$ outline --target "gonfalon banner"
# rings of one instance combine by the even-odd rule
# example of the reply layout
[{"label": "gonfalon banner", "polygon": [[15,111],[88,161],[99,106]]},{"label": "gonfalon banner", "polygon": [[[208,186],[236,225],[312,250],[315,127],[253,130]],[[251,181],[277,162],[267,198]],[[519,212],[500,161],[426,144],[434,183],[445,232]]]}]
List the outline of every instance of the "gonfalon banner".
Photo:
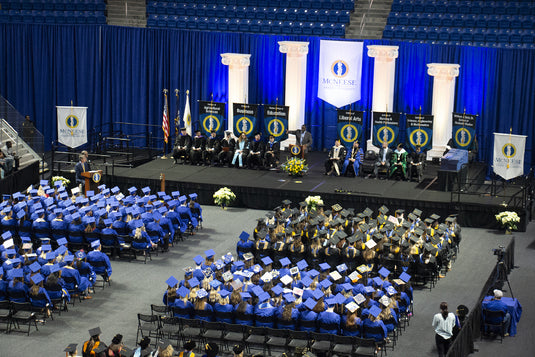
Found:
[{"label": "gonfalon banner", "polygon": [[461,113],[452,113],[452,136],[455,148],[461,149],[470,150],[475,137],[476,121],[477,116],[476,115]]},{"label": "gonfalon banner", "polygon": [[205,136],[209,136],[212,130],[216,131],[217,135],[222,135],[224,130],[225,112],[226,105],[223,103],[208,101],[199,101],[199,115],[200,127],[201,131]]},{"label": "gonfalon banner", "polygon": [[398,142],[399,130],[399,125],[400,113],[378,112],[373,112],[373,121],[372,144],[378,147],[381,147],[383,142],[387,143],[389,147],[393,146]]},{"label": "gonfalon banner", "polygon": [[337,126],[338,136],[344,146],[348,147],[352,146],[354,141],[359,141],[362,133],[363,113],[362,111],[341,110],[337,110],[338,123]]},{"label": "gonfalon banner", "polygon": [[258,105],[254,104],[234,103],[233,106],[233,111],[234,127],[233,129],[234,135],[238,137],[244,131],[248,138],[250,138],[258,131]]},{"label": "gonfalon banner", "polygon": [[57,119],[58,141],[70,148],[75,148],[84,144],[87,143],[87,107],[57,106]]},{"label": "gonfalon banner", "polygon": [[433,115],[407,114],[406,117],[406,134],[407,132],[406,145],[407,149],[414,150],[415,150],[416,146],[420,146],[422,151],[428,150],[432,148],[433,126]]},{"label": "gonfalon banner", "polygon": [[285,140],[287,136],[286,130],[288,129],[289,106],[269,105],[264,105],[264,133],[266,136],[273,135],[278,142]]}]

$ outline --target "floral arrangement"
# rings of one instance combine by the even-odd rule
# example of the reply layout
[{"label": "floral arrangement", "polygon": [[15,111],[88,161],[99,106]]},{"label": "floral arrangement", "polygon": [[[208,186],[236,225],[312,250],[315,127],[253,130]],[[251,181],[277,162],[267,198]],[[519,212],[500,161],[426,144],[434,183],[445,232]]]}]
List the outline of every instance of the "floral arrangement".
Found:
[{"label": "floral arrangement", "polygon": [[309,196],[305,199],[305,203],[306,203],[309,210],[309,211],[316,210],[319,205],[323,205],[324,203],[320,196]]},{"label": "floral arrangement", "polygon": [[290,157],[292,158],[288,158],[286,162],[281,165],[282,170],[287,173],[291,176],[300,176],[307,172],[308,170],[308,165],[307,165],[305,160],[297,157]]},{"label": "floral arrangement", "polygon": [[67,179],[62,176],[53,176],[51,179],[52,187],[55,187],[55,183],[56,181],[60,181],[62,184],[62,186],[66,187],[70,184],[70,180]]},{"label": "floral arrangement", "polygon": [[499,224],[507,230],[516,230],[518,225],[516,224],[520,222],[520,218],[516,212],[508,211],[503,211],[496,215],[495,216]]},{"label": "floral arrangement", "polygon": [[214,202],[215,204],[220,206],[223,208],[231,203],[236,199],[236,195],[227,187],[222,187],[224,188],[221,188],[213,194]]}]

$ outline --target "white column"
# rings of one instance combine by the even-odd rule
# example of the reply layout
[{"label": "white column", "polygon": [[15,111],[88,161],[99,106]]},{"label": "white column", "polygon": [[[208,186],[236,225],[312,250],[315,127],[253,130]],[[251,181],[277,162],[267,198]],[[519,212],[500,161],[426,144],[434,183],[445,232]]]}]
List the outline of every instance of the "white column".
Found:
[{"label": "white column", "polygon": [[[305,121],[305,108],[306,86],[307,56],[309,42],[289,41],[279,41],[279,52],[287,54],[286,61],[285,88],[285,101],[284,105],[289,106],[289,112],[288,129],[293,130],[300,129]],[[290,144],[295,144],[295,135],[281,143],[281,149],[285,148]]]},{"label": "white column", "polygon": [[455,86],[456,78],[459,74],[460,65],[454,64],[431,63],[427,65],[428,69],[427,73],[434,77],[433,86],[432,113],[434,117],[433,128],[433,148],[427,154],[427,158],[431,159],[435,157],[441,157],[446,148],[446,144],[452,135],[452,114],[454,105],[455,93]]},{"label": "white column", "polygon": [[[368,45],[368,56],[375,58],[373,84],[372,112],[393,112],[393,107],[394,88],[395,76],[396,58],[398,58],[398,46],[374,45]],[[370,118],[370,138],[367,142],[366,150],[373,150],[377,152],[380,149],[372,144],[373,126],[373,118]]]},{"label": "white column", "polygon": [[228,126],[227,130],[233,131],[233,103],[248,103],[249,68],[251,54],[223,53],[221,56],[223,65],[227,65],[229,69],[228,78],[228,113],[227,120]]}]

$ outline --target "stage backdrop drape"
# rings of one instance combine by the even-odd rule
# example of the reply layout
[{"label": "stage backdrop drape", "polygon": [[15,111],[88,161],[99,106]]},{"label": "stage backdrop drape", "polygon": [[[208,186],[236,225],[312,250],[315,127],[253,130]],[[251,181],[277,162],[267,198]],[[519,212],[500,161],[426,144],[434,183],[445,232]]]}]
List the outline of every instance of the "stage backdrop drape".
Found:
[{"label": "stage backdrop drape", "polygon": [[[227,102],[228,69],[221,62],[221,52],[251,53],[249,103],[284,104],[285,54],[279,53],[278,40],[309,41],[305,121],[313,135],[315,150],[331,147],[337,135],[336,108],[317,98],[319,50],[320,37],[308,37],[190,31],[166,29],[145,29],[108,26],[0,24],[0,92],[23,114],[29,114],[47,139],[47,149],[56,138],[55,105],[73,105],[88,107],[88,127],[103,135],[120,130],[127,134],[151,131],[153,135],[163,137],[160,126],[162,113],[161,90],[166,87],[173,96],[175,88],[180,90],[179,107],[183,110],[186,90],[190,90],[193,126],[199,126],[197,100],[206,100]],[[365,39],[362,73],[361,100],[351,105],[351,109],[364,111],[363,143],[370,135],[370,112],[372,101],[374,59],[367,56],[367,44],[399,45],[399,56],[396,62],[395,94],[393,112],[418,113],[421,105],[423,114],[431,113],[433,78],[427,74],[427,63],[460,63],[460,74],[456,81],[455,112],[478,114],[477,135],[480,147],[478,158],[489,163],[492,159],[492,132],[508,132],[512,126],[514,134],[527,135],[525,163],[526,170],[534,165],[533,155],[535,127],[535,68],[535,50],[421,44]],[[405,121],[402,115],[399,140],[405,141]],[[126,126],[118,122],[156,125],[150,128]],[[176,101],[170,100],[169,113],[176,113]]]}]

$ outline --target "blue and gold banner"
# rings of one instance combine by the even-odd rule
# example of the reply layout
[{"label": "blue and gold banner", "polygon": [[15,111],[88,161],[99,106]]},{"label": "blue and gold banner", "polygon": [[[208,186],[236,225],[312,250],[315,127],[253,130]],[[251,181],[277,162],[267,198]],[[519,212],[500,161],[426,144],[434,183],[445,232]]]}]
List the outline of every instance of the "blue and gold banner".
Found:
[{"label": "blue and gold banner", "polygon": [[452,135],[453,141],[455,148],[460,149],[470,150],[475,136],[476,121],[477,115],[468,114],[462,113],[452,113]]},{"label": "blue and gold banner", "polygon": [[210,101],[199,101],[199,110],[200,130],[206,137],[210,136],[211,131],[215,130],[218,136],[223,135],[225,124],[224,125],[225,117],[225,103],[222,103]]},{"label": "blue and gold banner", "polygon": [[420,146],[422,152],[432,149],[433,123],[433,115],[407,114],[406,117],[406,131],[407,135],[406,142],[406,148],[410,151],[415,151],[416,146]]},{"label": "blue and gold banner", "polygon": [[266,136],[271,135],[275,136],[275,141],[279,142],[285,140],[288,136],[286,132],[288,128],[289,106],[269,105],[264,105],[264,133]]},{"label": "blue and gold banner", "polygon": [[374,146],[381,147],[383,142],[387,142],[389,147],[395,146],[398,142],[399,132],[399,125],[400,113],[377,112],[373,112],[373,125],[372,142]]},{"label": "blue and gold banner", "polygon": [[233,131],[235,136],[238,137],[244,131],[249,139],[258,131],[258,105],[254,104],[234,103],[233,106],[233,118],[234,124]]},{"label": "blue and gold banner", "polygon": [[337,128],[338,136],[340,139],[342,144],[347,147],[351,147],[354,141],[359,141],[362,133],[363,113],[362,111],[341,110],[337,110],[337,115],[338,121]]}]

